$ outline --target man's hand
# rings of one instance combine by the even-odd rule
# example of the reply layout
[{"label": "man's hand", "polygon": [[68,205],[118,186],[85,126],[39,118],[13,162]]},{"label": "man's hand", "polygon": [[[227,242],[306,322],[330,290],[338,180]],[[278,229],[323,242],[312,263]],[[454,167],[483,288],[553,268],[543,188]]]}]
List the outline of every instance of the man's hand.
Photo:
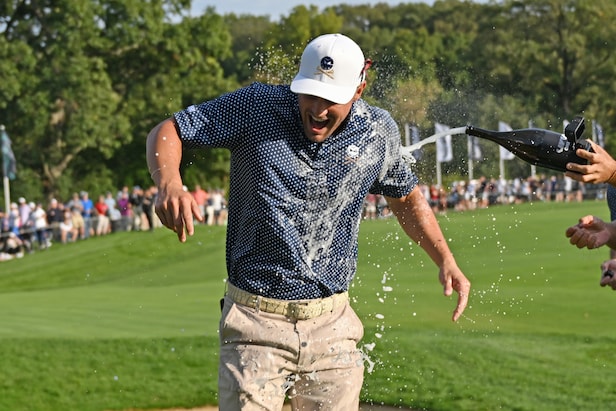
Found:
[{"label": "man's hand", "polygon": [[440,269],[439,279],[444,288],[444,296],[452,296],[454,289],[458,294],[458,299],[456,308],[453,314],[452,320],[457,321],[460,317],[467,306],[471,287],[471,283],[465,276],[455,263],[444,266]]},{"label": "man's hand", "polygon": [[155,211],[162,224],[176,233],[180,242],[185,242],[187,238],[187,234],[191,237],[194,233],[193,215],[198,221],[203,222],[204,218],[201,214],[198,206],[192,194],[185,190],[184,186],[180,183],[174,183],[159,189],[159,194],[155,206]]},{"label": "man's hand", "polygon": [[616,160],[606,151],[600,146],[589,140],[593,152],[582,149],[576,149],[576,155],[588,161],[587,165],[578,164],[573,162],[566,165],[568,171],[564,175],[578,181],[588,183],[607,183],[616,186]]},{"label": "man's hand", "polygon": [[596,216],[588,215],[589,216],[582,217],[577,225],[570,227],[566,230],[566,236],[570,239],[570,243],[580,248],[585,248],[592,249],[600,247],[608,243],[611,237],[611,232],[605,222]]},{"label": "man's hand", "polygon": [[601,276],[600,285],[601,287],[610,286],[614,290],[616,290],[616,275],[615,277],[616,269],[616,259],[612,259],[604,262],[601,267]]},{"label": "man's hand", "polygon": [[160,123],[149,132],[146,142],[146,156],[149,172],[158,189],[158,194],[155,206],[155,211],[162,224],[176,233],[180,242],[186,242],[186,234],[194,235],[193,215],[198,221],[204,221],[199,208],[191,193],[188,192],[183,184],[179,169],[181,161],[183,149],[176,123],[173,118],[168,118]]}]

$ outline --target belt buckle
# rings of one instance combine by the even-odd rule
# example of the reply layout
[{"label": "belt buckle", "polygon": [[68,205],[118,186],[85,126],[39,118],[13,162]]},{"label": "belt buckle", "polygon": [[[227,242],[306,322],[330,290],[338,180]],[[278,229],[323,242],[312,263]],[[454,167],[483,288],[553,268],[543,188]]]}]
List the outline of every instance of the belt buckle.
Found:
[{"label": "belt buckle", "polygon": [[305,302],[297,302],[293,301],[288,303],[287,308],[288,315],[293,318],[302,320],[304,319],[308,319],[308,312],[307,308],[309,307],[309,303]]}]

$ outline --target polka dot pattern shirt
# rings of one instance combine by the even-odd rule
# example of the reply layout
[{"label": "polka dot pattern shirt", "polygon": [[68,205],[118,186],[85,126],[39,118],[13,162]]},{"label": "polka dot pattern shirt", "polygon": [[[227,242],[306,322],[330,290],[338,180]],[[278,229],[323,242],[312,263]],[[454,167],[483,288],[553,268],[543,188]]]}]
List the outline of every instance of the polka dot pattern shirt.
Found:
[{"label": "polka dot pattern shirt", "polygon": [[417,183],[417,179],[399,154],[400,138],[398,127],[389,114],[360,100],[354,103],[349,117],[337,132],[322,143],[313,143],[304,136],[297,97],[289,87],[254,83],[249,86],[198,105],[191,106],[175,114],[184,148],[222,147],[231,151],[229,206],[226,256],[229,281],[243,290],[266,297],[288,300],[322,298],[347,290],[356,272],[357,242],[363,201],[368,192],[399,198],[409,193]]},{"label": "polka dot pattern shirt", "polygon": [[610,213],[611,220],[614,221],[616,220],[616,188],[608,183],[607,188],[607,194],[606,194],[608,206]]}]

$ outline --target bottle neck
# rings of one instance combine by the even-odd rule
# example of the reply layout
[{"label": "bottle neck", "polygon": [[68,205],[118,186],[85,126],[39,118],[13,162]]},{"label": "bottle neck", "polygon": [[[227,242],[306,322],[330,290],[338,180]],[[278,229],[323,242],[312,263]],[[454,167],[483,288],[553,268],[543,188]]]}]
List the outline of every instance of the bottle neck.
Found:
[{"label": "bottle neck", "polygon": [[466,127],[466,134],[468,135],[486,139],[493,140],[497,136],[499,132],[484,129],[476,127],[470,125]]}]

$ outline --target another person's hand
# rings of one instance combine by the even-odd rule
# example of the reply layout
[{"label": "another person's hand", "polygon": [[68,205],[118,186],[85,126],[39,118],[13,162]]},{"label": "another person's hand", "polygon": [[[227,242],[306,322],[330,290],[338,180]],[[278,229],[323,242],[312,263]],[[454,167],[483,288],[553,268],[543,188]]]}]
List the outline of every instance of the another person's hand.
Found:
[{"label": "another person's hand", "polygon": [[570,239],[570,243],[580,248],[585,248],[592,249],[600,247],[608,243],[611,238],[611,233],[606,222],[595,216],[589,215],[580,218],[579,223],[577,225],[570,227],[566,230],[566,236]]},{"label": "another person's hand", "polygon": [[612,259],[604,262],[601,267],[601,276],[600,285],[601,287],[610,286],[614,290],[616,290],[616,259]]},{"label": "another person's hand", "polygon": [[444,264],[439,273],[439,279],[444,288],[444,296],[452,296],[454,289],[458,294],[458,298],[457,305],[452,317],[452,321],[457,321],[464,311],[468,303],[471,286],[470,282],[455,263],[450,264]]},{"label": "another person's hand", "polygon": [[566,165],[568,171],[564,175],[578,181],[588,183],[607,183],[616,186],[616,160],[605,150],[600,146],[589,140],[593,152],[582,149],[576,149],[576,155],[588,161],[587,165],[578,164],[573,162]]},{"label": "another person's hand", "polygon": [[193,215],[198,221],[204,222],[204,218],[200,212],[199,207],[191,193],[187,191],[181,183],[174,183],[159,189],[159,193],[155,205],[155,211],[161,222],[164,226],[172,230],[177,234],[179,241],[186,242],[186,233],[191,237],[194,233]]}]

